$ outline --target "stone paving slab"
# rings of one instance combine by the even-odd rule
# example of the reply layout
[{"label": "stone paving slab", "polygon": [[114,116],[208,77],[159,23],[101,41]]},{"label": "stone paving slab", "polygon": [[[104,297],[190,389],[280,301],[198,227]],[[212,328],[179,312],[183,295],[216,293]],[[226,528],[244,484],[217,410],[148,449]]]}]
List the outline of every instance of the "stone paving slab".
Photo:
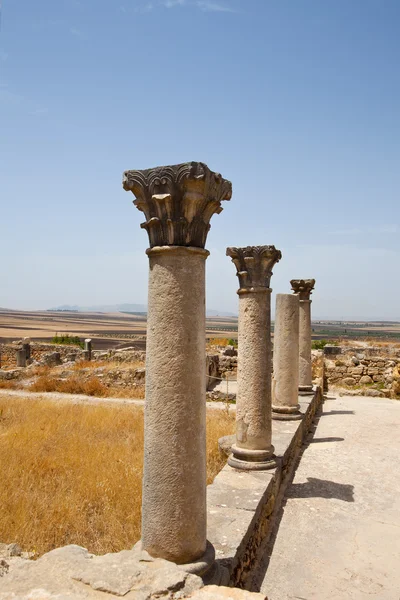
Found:
[{"label": "stone paving slab", "polygon": [[292,484],[287,490],[283,513],[271,555],[271,546],[267,552],[251,589],[260,589],[271,600],[367,600],[400,600],[400,402],[382,398],[342,397],[326,400],[313,438],[304,452]]}]

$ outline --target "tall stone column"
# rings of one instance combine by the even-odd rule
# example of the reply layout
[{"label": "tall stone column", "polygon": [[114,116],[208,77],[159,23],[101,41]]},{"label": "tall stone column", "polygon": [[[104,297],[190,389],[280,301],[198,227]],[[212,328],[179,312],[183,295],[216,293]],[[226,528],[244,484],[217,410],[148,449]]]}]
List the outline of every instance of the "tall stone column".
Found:
[{"label": "tall stone column", "polygon": [[315,279],[294,279],[290,281],[293,292],[299,296],[299,392],[301,395],[311,393],[313,389],[312,382],[312,370],[311,351],[312,337],[311,314],[311,301],[310,296],[315,285]]},{"label": "tall stone column", "polygon": [[206,425],[205,379],[206,373],[205,330],[205,261],[209,253],[204,248],[212,214],[222,212],[221,201],[231,199],[231,183],[212,171],[203,163],[194,162],[139,171],[124,172],[123,187],[136,195],[135,206],[145,214],[146,220],[141,226],[148,231],[150,247],[147,251],[150,263],[148,301],[144,461],[142,513],[142,546],[151,556],[163,558],[179,564],[196,563],[191,571],[203,572],[213,560],[212,548],[206,539]]},{"label": "tall stone column", "polygon": [[285,294],[276,294],[276,308],[274,338],[273,371],[272,386],[272,418],[279,420],[290,420],[302,418],[299,410],[298,395],[299,359],[299,299],[297,295]]},{"label": "tall stone column", "polygon": [[236,443],[232,447],[232,454],[227,462],[234,468],[248,470],[264,470],[275,466],[274,448],[271,442],[271,360],[270,280],[273,266],[281,259],[281,252],[273,246],[249,246],[244,248],[227,248],[226,252],[236,266],[239,283],[238,362],[238,386],[236,408]]}]

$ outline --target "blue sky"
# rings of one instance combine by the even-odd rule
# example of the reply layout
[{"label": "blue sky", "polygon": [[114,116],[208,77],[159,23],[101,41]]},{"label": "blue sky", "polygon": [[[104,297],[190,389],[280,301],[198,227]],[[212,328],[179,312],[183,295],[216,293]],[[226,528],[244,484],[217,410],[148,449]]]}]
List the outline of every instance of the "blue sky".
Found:
[{"label": "blue sky", "polygon": [[224,254],[228,245],[274,244],[283,252],[271,282],[274,292],[290,292],[289,280],[294,277],[315,277],[314,316],[337,318],[383,318],[400,320],[400,214],[400,2],[394,0],[3,0],[0,39],[0,306],[12,308],[45,308],[61,304],[146,303],[147,294],[147,235],[139,226],[144,217],[132,204],[133,196],[121,188],[122,171],[199,159],[233,182],[233,197],[212,220],[207,246],[211,253],[207,263],[207,307],[235,312],[237,308],[235,268]]}]

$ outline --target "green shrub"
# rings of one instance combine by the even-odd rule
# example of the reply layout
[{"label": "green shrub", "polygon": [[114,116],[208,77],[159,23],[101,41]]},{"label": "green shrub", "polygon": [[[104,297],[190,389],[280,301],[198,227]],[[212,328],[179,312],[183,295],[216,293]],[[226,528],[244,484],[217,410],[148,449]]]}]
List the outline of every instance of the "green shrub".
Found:
[{"label": "green shrub", "polygon": [[84,348],[84,342],[78,337],[80,336],[70,336],[69,334],[65,334],[59,335],[57,334],[52,338],[51,343],[61,345],[75,345]]},{"label": "green shrub", "polygon": [[314,340],[312,343],[312,349],[317,350],[321,350],[327,345],[331,345],[336,346],[338,345],[336,341],[329,340],[325,340],[321,339],[323,340]]}]

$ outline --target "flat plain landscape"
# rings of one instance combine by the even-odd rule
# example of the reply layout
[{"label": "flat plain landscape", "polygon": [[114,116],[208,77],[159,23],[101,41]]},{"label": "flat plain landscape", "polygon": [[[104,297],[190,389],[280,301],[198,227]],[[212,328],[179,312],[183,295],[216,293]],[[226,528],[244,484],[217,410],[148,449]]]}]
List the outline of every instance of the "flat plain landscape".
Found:
[{"label": "flat plain landscape", "polygon": [[[33,341],[49,342],[56,334],[67,334],[92,339],[94,349],[101,349],[131,346],[145,350],[146,340],[146,313],[119,313],[48,311],[19,311],[0,309],[0,343],[6,343],[29,336]],[[312,339],[359,339],[363,340],[374,339],[393,342],[400,341],[400,323],[391,321],[347,321],[317,320],[312,323]],[[206,338],[237,338],[237,328],[238,322],[236,317],[211,317],[206,320]]]}]

